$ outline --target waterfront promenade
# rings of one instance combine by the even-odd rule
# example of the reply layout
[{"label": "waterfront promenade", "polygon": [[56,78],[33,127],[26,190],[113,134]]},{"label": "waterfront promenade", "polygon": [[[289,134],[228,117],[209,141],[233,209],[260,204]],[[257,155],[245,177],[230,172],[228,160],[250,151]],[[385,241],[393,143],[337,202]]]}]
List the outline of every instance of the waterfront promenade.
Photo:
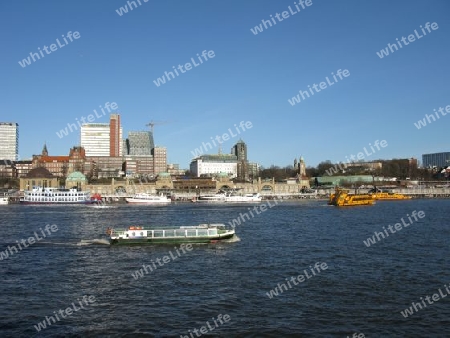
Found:
[{"label": "waterfront promenade", "polygon": [[[327,199],[334,189],[311,189],[312,192],[304,193],[298,193],[288,192],[284,193],[264,192],[264,191],[260,193],[264,201],[267,200],[279,199],[284,200],[307,199]],[[450,188],[436,188],[414,189],[408,189],[394,189],[393,192],[402,194],[416,198],[450,198]],[[172,198],[176,201],[190,201],[199,195],[198,192],[171,192]],[[107,201],[113,200],[118,201],[123,200],[128,197],[131,197],[135,194],[124,193],[107,194],[102,194],[102,198]],[[368,192],[368,189],[358,189],[358,193],[364,193]],[[350,193],[354,192],[350,189]],[[212,192],[206,192],[209,194]]]}]

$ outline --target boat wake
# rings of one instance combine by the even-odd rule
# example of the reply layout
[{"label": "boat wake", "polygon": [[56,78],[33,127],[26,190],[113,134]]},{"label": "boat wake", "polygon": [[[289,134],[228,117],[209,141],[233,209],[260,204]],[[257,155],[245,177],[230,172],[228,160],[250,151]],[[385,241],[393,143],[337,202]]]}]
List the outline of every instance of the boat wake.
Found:
[{"label": "boat wake", "polygon": [[110,244],[109,240],[105,239],[94,239],[90,240],[81,240],[78,244],[77,242],[77,246],[97,245],[110,245]]},{"label": "boat wake", "polygon": [[235,234],[232,238],[228,239],[221,240],[220,242],[227,243],[232,243],[241,241],[241,239],[236,235]]}]

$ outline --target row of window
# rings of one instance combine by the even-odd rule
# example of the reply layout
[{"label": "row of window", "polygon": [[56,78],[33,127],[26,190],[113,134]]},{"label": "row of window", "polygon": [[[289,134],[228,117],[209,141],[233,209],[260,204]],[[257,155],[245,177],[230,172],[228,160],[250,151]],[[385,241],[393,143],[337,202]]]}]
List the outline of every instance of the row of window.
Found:
[{"label": "row of window", "polygon": [[55,198],[57,197],[40,197],[42,198],[36,197],[31,197],[27,200],[29,201],[36,202],[65,202],[70,201],[68,202],[84,201],[84,198],[82,197],[75,198],[67,197],[61,197]]},{"label": "row of window", "polygon": [[60,193],[50,194],[46,193],[44,194],[36,193],[32,193],[28,195],[31,196],[35,196],[52,197],[68,196],[73,197],[80,196],[84,196],[84,194],[82,193]]},{"label": "row of window", "polygon": [[[198,236],[217,235],[217,229],[209,229],[211,230],[203,229],[198,229],[196,230],[154,230],[153,233],[153,237],[171,237]],[[135,232],[130,233],[133,237],[138,236],[144,236],[144,232],[137,233]],[[151,231],[147,232],[147,236],[151,236]]]}]

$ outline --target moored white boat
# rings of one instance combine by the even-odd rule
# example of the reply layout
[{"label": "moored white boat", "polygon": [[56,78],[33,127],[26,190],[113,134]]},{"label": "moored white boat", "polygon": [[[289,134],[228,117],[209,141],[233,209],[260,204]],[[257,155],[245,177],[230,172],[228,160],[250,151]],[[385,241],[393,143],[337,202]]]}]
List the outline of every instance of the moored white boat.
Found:
[{"label": "moored white boat", "polygon": [[262,198],[259,193],[254,193],[244,194],[242,195],[234,192],[230,192],[225,196],[225,200],[226,202],[235,203],[250,203],[261,202]]},{"label": "moored white boat", "polygon": [[162,204],[171,203],[171,199],[164,195],[163,194],[157,195],[145,193],[139,193],[134,195],[134,196],[130,198],[126,198],[126,202],[128,203],[143,204]]},{"label": "moored white boat", "polygon": [[213,243],[221,240],[230,239],[235,235],[235,231],[232,229],[227,229],[224,224],[202,224],[195,226],[188,226],[161,228],[146,228],[139,226],[131,226],[126,229],[119,230],[108,228],[107,233],[110,239],[110,244],[166,244],[189,243]]},{"label": "moored white boat", "polygon": [[5,195],[5,196],[0,197],[0,205],[4,205],[9,204],[9,197]]},{"label": "moored white boat", "polygon": [[91,198],[89,191],[80,191],[76,189],[61,189],[46,187],[47,188],[35,187],[30,191],[24,191],[24,196],[20,199],[20,203],[25,204],[90,204],[96,200]]},{"label": "moored white boat", "polygon": [[217,192],[219,193],[208,195],[201,195],[197,197],[196,197],[192,200],[193,202],[206,203],[224,203],[225,201],[226,194],[222,192]]}]

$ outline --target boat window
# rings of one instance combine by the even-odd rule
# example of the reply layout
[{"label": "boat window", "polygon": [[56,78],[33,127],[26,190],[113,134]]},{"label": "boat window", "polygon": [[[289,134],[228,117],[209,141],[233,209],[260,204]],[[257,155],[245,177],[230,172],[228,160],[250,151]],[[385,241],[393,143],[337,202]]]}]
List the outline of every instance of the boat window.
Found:
[{"label": "boat window", "polygon": [[163,237],[163,230],[154,230],[154,237]]},{"label": "boat window", "polygon": [[196,236],[196,230],[187,230],[187,236]]},{"label": "boat window", "polygon": [[199,229],[198,231],[198,235],[201,236],[207,236],[208,234],[208,230],[206,229]]},{"label": "boat window", "polygon": [[209,235],[217,235],[217,229],[210,229],[209,231]]},{"label": "boat window", "polygon": [[175,235],[179,237],[181,236],[182,237],[186,236],[185,235],[185,230],[183,229],[178,229],[180,230],[175,230]]},{"label": "boat window", "polygon": [[165,237],[172,237],[176,236],[175,234],[175,230],[165,230]]}]

